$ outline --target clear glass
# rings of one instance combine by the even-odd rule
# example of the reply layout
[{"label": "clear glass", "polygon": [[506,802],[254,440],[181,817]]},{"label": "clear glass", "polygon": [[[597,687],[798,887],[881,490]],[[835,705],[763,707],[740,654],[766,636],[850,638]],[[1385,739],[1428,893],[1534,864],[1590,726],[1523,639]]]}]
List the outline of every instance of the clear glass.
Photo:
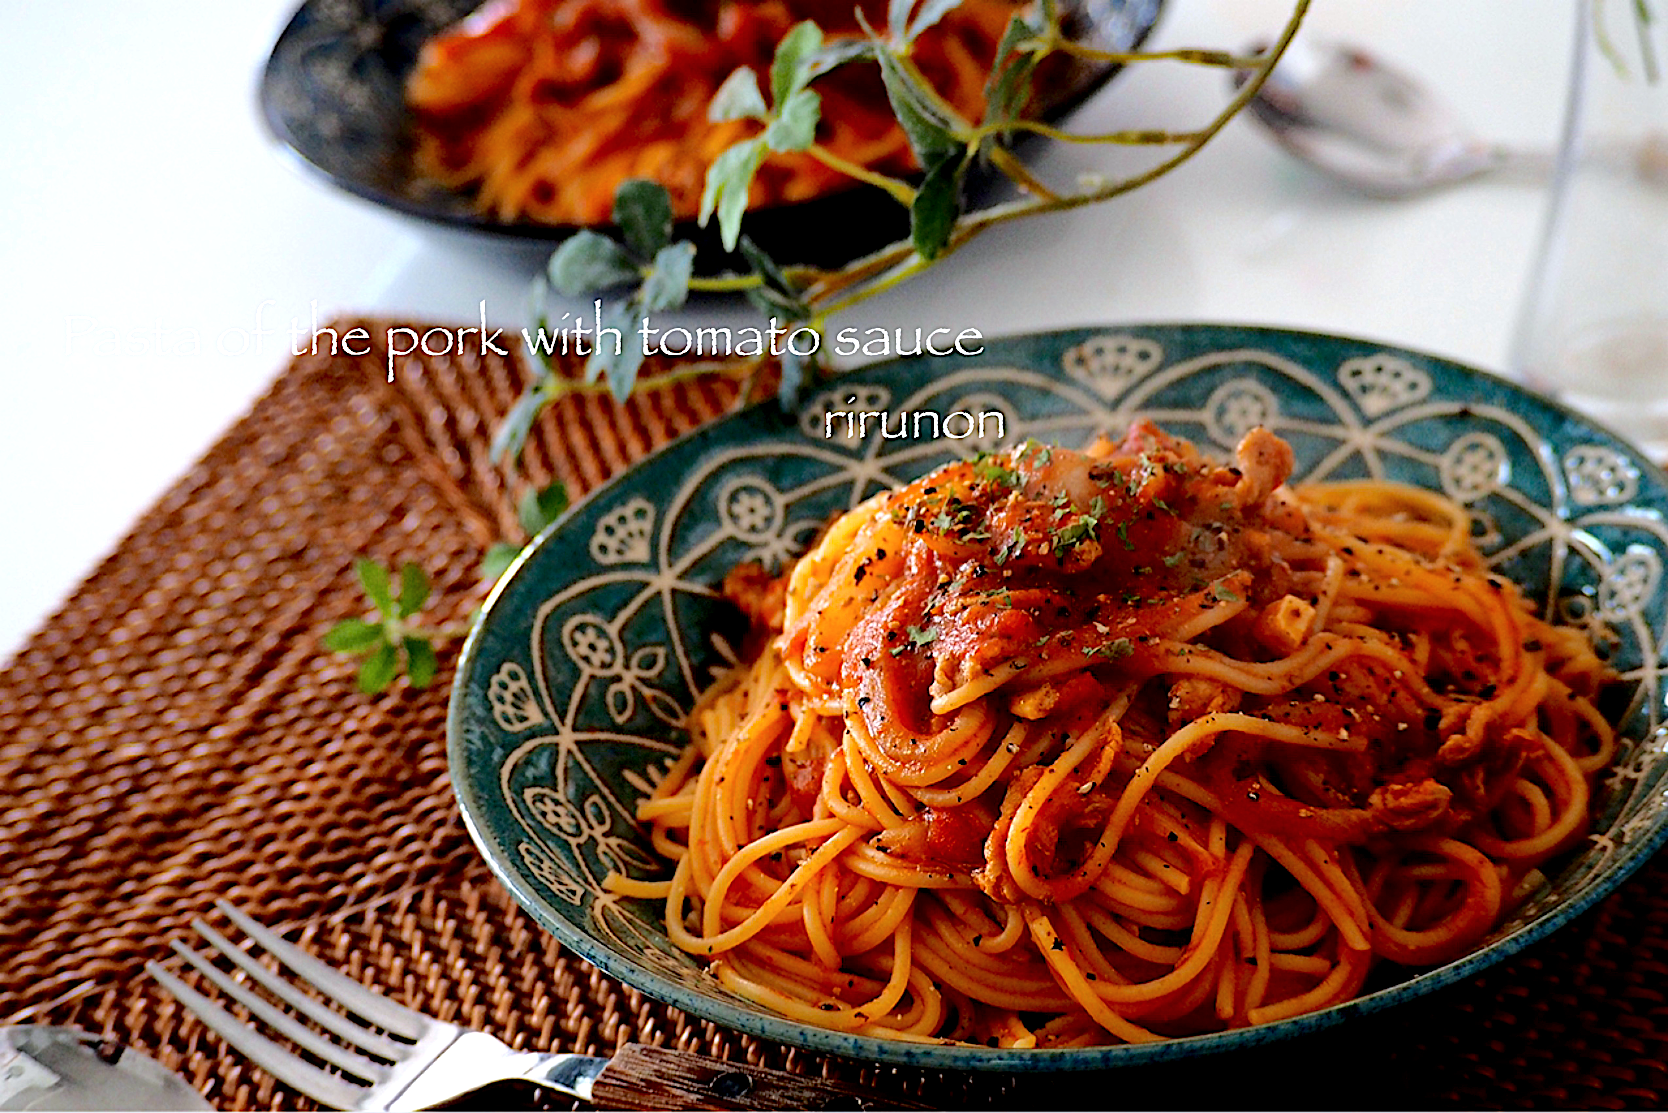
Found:
[{"label": "clear glass", "polygon": [[1633,0],[1578,0],[1570,96],[1545,231],[1511,355],[1514,372],[1530,386],[1557,397],[1631,439],[1658,460],[1668,459],[1668,85],[1660,25],[1639,24]]}]

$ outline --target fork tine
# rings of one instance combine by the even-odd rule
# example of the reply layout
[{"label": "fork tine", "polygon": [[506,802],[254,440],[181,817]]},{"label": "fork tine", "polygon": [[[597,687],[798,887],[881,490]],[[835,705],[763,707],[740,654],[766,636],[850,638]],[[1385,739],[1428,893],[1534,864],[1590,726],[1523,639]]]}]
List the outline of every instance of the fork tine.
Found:
[{"label": "fork tine", "polygon": [[322,1002],[301,992],[293,985],[258,962],[243,948],[234,944],[201,920],[194,920],[192,926],[207,941],[268,991],[334,1034],[373,1055],[392,1061],[399,1061],[410,1051],[410,1045],[398,1043],[339,1013]]},{"label": "fork tine", "polygon": [[350,1011],[397,1035],[418,1041],[431,1024],[429,1018],[371,990],[287,942],[225,901],[215,901],[218,908],[277,960]]},{"label": "fork tine", "polygon": [[252,1015],[292,1042],[350,1074],[371,1083],[379,1082],[386,1072],[382,1065],[323,1038],[262,998],[236,982],[204,956],[176,941],[171,944],[174,950],[222,991],[248,1008]]},{"label": "fork tine", "polygon": [[332,1109],[352,1110],[369,1089],[310,1064],[254,1031],[155,962],[148,962],[145,969],[200,1020],[248,1058],[278,1079]]}]

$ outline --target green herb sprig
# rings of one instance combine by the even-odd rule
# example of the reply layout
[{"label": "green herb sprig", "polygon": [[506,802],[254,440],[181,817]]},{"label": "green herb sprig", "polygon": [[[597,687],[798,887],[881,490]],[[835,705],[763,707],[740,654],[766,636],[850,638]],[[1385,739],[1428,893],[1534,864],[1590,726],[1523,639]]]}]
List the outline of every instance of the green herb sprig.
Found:
[{"label": "green herb sprig", "polygon": [[[666,188],[650,181],[625,181],[617,191],[611,213],[619,238],[584,229],[560,244],[531,290],[532,320],[541,333],[549,330],[551,291],[569,298],[606,296],[603,324],[631,336],[645,315],[679,309],[693,293],[741,293],[765,315],[823,333],[831,316],[914,279],[993,227],[1019,219],[1106,202],[1151,183],[1189,160],[1255,97],[1304,20],[1311,0],[1295,0],[1286,25],[1268,50],[1251,58],[1214,50],[1104,51],[1073,40],[1064,34],[1057,0],[1044,0],[1009,19],[985,83],[986,108],[979,121],[964,119],[932,85],[911,57],[915,40],[957,6],[960,0],[890,0],[884,29],[862,24],[864,36],[828,41],[815,21],[800,22],[781,39],[768,72],[768,98],[752,68],[739,68],[719,87],[708,109],[711,120],[757,120],[761,130],[723,150],[707,170],[698,224],[716,221],[722,246],[741,257],[747,270],[697,276],[695,244],[674,238],[673,209]],[[753,178],[773,154],[802,152],[844,175],[881,190],[909,211],[910,236],[836,269],[781,263],[742,231]],[[1090,135],[1071,133],[1026,115],[1039,65],[1056,54],[1110,65],[1166,62],[1247,70],[1247,78],[1217,116],[1193,130],[1135,129]],[[413,564],[401,568],[401,596],[393,598],[388,570],[363,559],[354,566],[379,618],[344,620],[323,638],[327,649],[366,657],[358,676],[362,691],[382,691],[405,669],[413,687],[432,683],[437,667],[433,641],[453,633],[409,624],[428,597],[428,578]],[[596,346],[578,379],[558,373],[552,353],[496,430],[491,454],[514,467],[540,414],[564,395],[607,392],[622,401],[633,391],[719,373],[739,380],[738,406],[750,401],[765,359],[688,362],[677,369],[644,377],[641,345]],[[823,104],[812,84],[825,73],[853,63],[877,65],[889,103],[922,172],[908,181],[851,162],[815,140]],[[1011,154],[1009,143],[1024,132],[1078,144],[1173,147],[1176,151],[1144,170],[1118,178],[1089,177],[1066,189],[1047,184]],[[533,537],[567,509],[567,491],[558,482],[523,494],[517,518]],[[962,186],[976,163],[992,167],[1019,190],[1019,198],[970,211]],[[813,356],[781,356],[778,401],[788,410],[826,369]],[[504,540],[489,547],[482,564],[483,578],[494,582],[513,562],[523,546]],[[1018,557],[1028,540],[1020,530],[996,559]]]},{"label": "green herb sprig", "polygon": [[395,596],[389,570],[373,560],[360,558],[353,565],[363,591],[377,613],[375,619],[345,619],[333,627],[322,639],[324,647],[330,651],[365,657],[358,674],[358,687],[368,695],[386,690],[403,668],[412,687],[423,688],[431,684],[439,668],[434,641],[460,635],[462,629],[421,627],[410,622],[428,600],[431,588],[428,576],[416,563],[406,562],[400,568],[399,594]]}]

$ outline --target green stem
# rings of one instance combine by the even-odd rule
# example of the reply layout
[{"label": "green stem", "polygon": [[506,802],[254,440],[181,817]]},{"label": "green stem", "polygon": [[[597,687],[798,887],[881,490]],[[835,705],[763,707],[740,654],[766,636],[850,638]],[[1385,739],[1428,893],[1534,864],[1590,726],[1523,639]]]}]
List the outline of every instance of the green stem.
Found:
[{"label": "green stem", "polygon": [[1243,56],[1223,51],[1191,49],[1174,49],[1165,51],[1133,52],[1101,50],[1058,35],[1052,38],[1027,41],[1019,44],[1017,50],[1059,51],[1085,60],[1121,65],[1153,61],[1174,61],[1217,68],[1250,69],[1262,64],[1262,56]]},{"label": "green stem", "polygon": [[1023,201],[994,206],[964,218],[943,255],[985,229],[1007,220],[1043,212],[1062,211],[1100,202],[1133,191],[1168,173],[1190,158],[1221,131],[1258,93],[1295,35],[1312,1],[1296,0],[1293,13],[1275,44],[1260,60],[1251,77],[1240,87],[1224,109],[1205,127],[1194,133],[1182,150],[1145,171],[1094,190],[1062,197],[1055,201]]},{"label": "green stem", "polygon": [[763,279],[758,275],[728,275],[717,277],[692,277],[688,284],[691,291],[714,293],[740,292],[763,285]]},{"label": "green stem", "polygon": [[[665,387],[715,374],[741,379],[747,372],[750,362],[727,361],[703,361],[680,366],[678,370],[636,379],[637,386],[646,389]],[[547,405],[569,396],[608,395],[612,392],[606,381],[590,381],[552,375],[539,388],[545,396]]]},{"label": "green stem", "polygon": [[[1310,7],[1311,0],[1296,0],[1293,12],[1277,41],[1258,61],[1250,77],[1222,111],[1205,127],[1191,134],[1180,151],[1140,173],[1094,189],[1070,195],[1024,199],[993,206],[961,218],[946,245],[933,262],[918,258],[907,243],[894,244],[860,261],[847,270],[861,270],[861,275],[844,282],[845,271],[806,298],[827,316],[894,287],[951,254],[984,231],[1006,221],[1044,213],[1065,211],[1108,200],[1139,188],[1170,172],[1192,157],[1254,98],[1291,42]],[[821,298],[844,293],[824,306]]]},{"label": "green stem", "polygon": [[992,146],[988,151],[989,160],[1012,182],[1035,195],[1048,199],[1057,199],[1058,195],[1037,177],[1010,151],[1000,146]]},{"label": "green stem", "polygon": [[1191,143],[1199,138],[1202,132],[1171,132],[1153,129],[1127,130],[1094,134],[1084,134],[1065,131],[1041,121],[1020,119],[987,123],[974,130],[973,137],[978,140],[1012,131],[1027,131],[1064,143],[1093,144],[1111,144],[1133,146],[1146,145],[1150,146]]},{"label": "green stem", "polygon": [[429,640],[449,640],[467,636],[470,627],[465,624],[434,627],[409,627],[404,630],[405,636],[417,637]]},{"label": "green stem", "polygon": [[913,205],[916,191],[905,182],[872,170],[862,164],[849,160],[820,144],[812,144],[805,152],[827,167],[855,179],[883,189],[902,205],[908,207]]}]

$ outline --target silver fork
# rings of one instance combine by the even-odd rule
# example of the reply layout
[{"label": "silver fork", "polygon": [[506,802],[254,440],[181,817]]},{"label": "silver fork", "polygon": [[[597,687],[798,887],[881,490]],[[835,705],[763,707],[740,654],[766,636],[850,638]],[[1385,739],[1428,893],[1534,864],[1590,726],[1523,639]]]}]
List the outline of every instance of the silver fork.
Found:
[{"label": "silver fork", "polygon": [[434,1019],[376,993],[291,944],[222,900],[216,906],[273,958],[321,996],[315,997],[271,970],[200,919],[192,923],[199,935],[265,991],[343,1042],[328,1039],[221,969],[208,957],[175,940],[171,947],[190,965],[272,1031],[335,1070],[326,1070],[255,1030],[154,961],[145,969],[208,1027],[274,1077],[328,1107],[339,1110],[389,1111],[430,1109],[496,1082],[521,1080],[585,1100],[637,1108],[826,1108],[833,1102],[858,1107],[923,1108],[836,1080],[812,1079],[668,1049],[631,1045],[612,1058],[566,1053],[518,1052],[491,1035]]}]

